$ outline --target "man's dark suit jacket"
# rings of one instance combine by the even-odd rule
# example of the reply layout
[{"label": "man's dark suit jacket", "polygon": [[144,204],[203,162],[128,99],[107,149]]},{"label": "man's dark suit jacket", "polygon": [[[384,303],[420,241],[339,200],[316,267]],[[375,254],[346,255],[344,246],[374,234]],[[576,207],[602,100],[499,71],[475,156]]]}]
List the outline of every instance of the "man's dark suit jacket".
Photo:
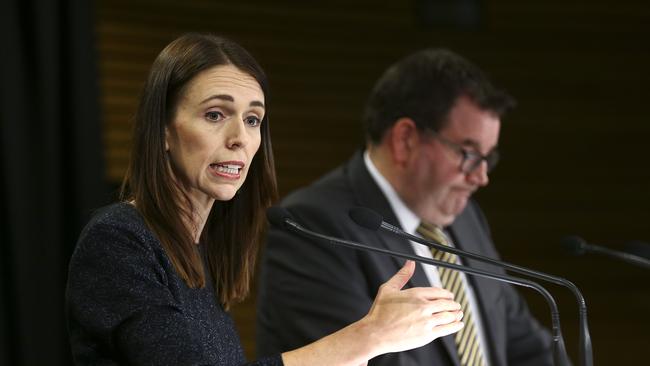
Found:
[{"label": "man's dark suit jacket", "polygon": [[[277,228],[271,228],[263,258],[257,309],[257,349],[259,357],[297,348],[336,331],[366,315],[380,286],[401,268],[403,261],[391,257],[308,240]],[[281,202],[302,225],[317,232],[391,250],[415,254],[409,242],[388,234],[375,232],[359,227],[348,218],[348,209],[357,206],[368,207],[381,214],[387,222],[398,225],[398,221],[387,200],[365,166],[362,153],[356,153],[348,163],[330,173],[309,187],[296,191]],[[487,279],[468,276],[479,304],[490,357],[491,365],[552,365],[549,333],[531,317],[524,301],[511,286]],[[455,245],[464,250],[495,258],[499,255],[492,244],[488,227],[477,205],[472,201],[448,230]],[[433,365],[460,365],[452,336],[447,336],[414,350],[380,356],[370,361],[370,365]],[[416,272],[407,286],[426,287],[429,283],[421,267],[417,266]],[[468,260],[470,267],[500,271],[485,264]]]}]

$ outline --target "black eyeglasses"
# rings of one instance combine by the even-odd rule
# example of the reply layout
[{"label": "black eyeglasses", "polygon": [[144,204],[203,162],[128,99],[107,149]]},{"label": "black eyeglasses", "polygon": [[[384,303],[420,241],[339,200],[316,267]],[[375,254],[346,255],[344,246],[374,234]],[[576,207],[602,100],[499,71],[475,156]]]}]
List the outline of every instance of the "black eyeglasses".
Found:
[{"label": "black eyeglasses", "polygon": [[499,160],[499,154],[498,150],[494,149],[484,156],[477,152],[468,149],[461,145],[447,139],[434,131],[430,131],[433,136],[450,148],[462,157],[460,169],[463,173],[468,174],[476,170],[484,160],[487,164],[487,172],[489,173],[497,164]]}]

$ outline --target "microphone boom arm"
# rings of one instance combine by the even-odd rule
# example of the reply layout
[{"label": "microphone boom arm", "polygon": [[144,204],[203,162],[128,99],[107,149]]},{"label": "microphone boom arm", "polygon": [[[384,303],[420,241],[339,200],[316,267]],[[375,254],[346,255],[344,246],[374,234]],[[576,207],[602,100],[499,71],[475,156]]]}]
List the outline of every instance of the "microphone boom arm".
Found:
[{"label": "microphone boom arm", "polygon": [[623,261],[637,265],[646,269],[650,269],[650,260],[646,258],[633,254],[625,252],[621,252],[603,247],[592,245],[586,244],[586,249],[587,251],[599,254],[616,258]]}]

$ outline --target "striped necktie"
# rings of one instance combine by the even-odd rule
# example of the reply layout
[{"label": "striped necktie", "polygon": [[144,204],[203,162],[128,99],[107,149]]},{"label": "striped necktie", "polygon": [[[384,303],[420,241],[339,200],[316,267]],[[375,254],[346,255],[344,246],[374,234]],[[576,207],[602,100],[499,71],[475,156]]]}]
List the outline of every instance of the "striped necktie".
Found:
[{"label": "striped necktie", "polygon": [[[442,287],[453,293],[455,297],[455,301],[461,304],[461,308],[464,314],[463,319],[465,325],[460,331],[455,334],[455,341],[461,366],[482,366],[486,365],[485,359],[480,346],[475,323],[474,316],[469,305],[465,280],[458,271],[446,268],[438,267],[438,271]],[[425,238],[447,246],[451,245],[446,236],[440,228],[422,222],[416,231]],[[455,264],[459,264],[456,254],[449,253],[432,248],[431,251],[434,259]]]}]

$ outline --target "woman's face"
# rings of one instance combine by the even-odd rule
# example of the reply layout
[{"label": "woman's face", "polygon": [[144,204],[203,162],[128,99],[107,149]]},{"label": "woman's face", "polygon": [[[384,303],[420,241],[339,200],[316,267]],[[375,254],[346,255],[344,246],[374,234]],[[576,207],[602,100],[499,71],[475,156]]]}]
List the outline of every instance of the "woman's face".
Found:
[{"label": "woman's face", "polygon": [[185,86],[185,90],[178,100],[174,119],[166,128],[166,149],[169,155],[174,176],[179,181],[194,205],[203,208],[209,208],[215,200],[225,201],[232,199],[245,180],[253,158],[260,145],[261,139],[260,125],[265,113],[264,95],[257,81],[248,74],[231,65],[220,65],[200,72]]}]

